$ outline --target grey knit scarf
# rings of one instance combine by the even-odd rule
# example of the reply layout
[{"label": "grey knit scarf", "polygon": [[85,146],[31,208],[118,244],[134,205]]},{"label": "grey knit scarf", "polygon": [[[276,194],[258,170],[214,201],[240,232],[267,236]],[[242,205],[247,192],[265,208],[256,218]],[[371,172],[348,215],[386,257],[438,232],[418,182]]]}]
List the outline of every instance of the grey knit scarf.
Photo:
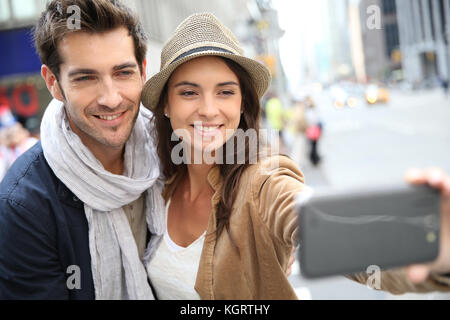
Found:
[{"label": "grey knit scarf", "polygon": [[[164,184],[160,176],[160,168],[155,146],[149,133],[151,112],[141,106],[132,134],[125,145],[124,162],[125,170],[123,175],[115,175],[105,170],[101,164],[71,129],[62,102],[53,100],[46,109],[41,126],[41,141],[45,157],[54,173],[84,204],[84,208],[89,228],[89,244],[96,299],[155,299],[148,283],[146,269],[138,254],[138,250],[127,219],[122,207],[140,197],[146,191],[146,217],[148,228],[156,239],[160,238],[165,228],[163,219],[164,203],[161,193]],[[146,256],[151,254],[147,248]]]}]

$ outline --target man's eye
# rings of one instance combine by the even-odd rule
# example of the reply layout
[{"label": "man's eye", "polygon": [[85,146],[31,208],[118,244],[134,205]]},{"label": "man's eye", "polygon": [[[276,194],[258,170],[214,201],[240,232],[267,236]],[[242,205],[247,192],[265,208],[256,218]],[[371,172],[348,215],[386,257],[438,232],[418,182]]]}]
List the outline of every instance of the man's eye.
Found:
[{"label": "man's eye", "polygon": [[94,77],[92,76],[81,76],[83,77],[79,77],[74,80],[77,82],[82,82],[92,80],[94,80]]},{"label": "man's eye", "polygon": [[117,75],[124,77],[129,76],[133,74],[133,71],[122,71]]}]

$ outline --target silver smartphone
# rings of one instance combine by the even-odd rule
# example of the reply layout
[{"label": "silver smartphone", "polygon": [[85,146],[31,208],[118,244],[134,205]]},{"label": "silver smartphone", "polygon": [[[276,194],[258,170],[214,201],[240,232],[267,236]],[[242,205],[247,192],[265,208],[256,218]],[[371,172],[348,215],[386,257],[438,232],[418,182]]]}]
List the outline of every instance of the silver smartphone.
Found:
[{"label": "silver smartphone", "polygon": [[413,186],[406,184],[395,186],[364,187],[341,190],[311,190],[300,194],[298,200],[300,238],[299,259],[301,272],[304,277],[311,278],[348,274],[366,271],[369,266],[378,266],[381,270],[401,266],[432,261],[437,259],[439,248],[440,214],[440,192],[428,186]]}]

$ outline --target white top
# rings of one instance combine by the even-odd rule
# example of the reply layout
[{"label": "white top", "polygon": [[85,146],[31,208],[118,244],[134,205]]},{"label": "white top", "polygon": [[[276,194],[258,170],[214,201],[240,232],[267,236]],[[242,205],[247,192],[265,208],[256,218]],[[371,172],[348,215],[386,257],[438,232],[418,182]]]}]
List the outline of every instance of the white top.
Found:
[{"label": "white top", "polygon": [[[206,231],[197,239],[187,247],[182,247],[173,242],[169,235],[166,222],[166,229],[163,238],[155,252],[154,256],[147,266],[147,271],[151,282],[156,292],[157,298],[161,300],[199,300],[200,298],[194,288]],[[167,222],[168,211],[171,200],[169,199],[165,209],[166,220]]]},{"label": "white top", "polygon": [[307,107],[305,114],[305,118],[308,125],[309,126],[314,126],[319,124],[320,122],[319,116],[317,110]]}]

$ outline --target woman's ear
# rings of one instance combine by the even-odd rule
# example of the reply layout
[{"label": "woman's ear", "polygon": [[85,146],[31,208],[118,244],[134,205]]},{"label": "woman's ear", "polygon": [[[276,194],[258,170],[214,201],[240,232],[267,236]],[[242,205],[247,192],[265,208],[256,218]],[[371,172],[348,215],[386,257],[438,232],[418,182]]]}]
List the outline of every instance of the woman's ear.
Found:
[{"label": "woman's ear", "polygon": [[168,109],[168,105],[167,104],[164,108],[164,115],[168,118],[170,118],[168,111],[169,107]]}]

